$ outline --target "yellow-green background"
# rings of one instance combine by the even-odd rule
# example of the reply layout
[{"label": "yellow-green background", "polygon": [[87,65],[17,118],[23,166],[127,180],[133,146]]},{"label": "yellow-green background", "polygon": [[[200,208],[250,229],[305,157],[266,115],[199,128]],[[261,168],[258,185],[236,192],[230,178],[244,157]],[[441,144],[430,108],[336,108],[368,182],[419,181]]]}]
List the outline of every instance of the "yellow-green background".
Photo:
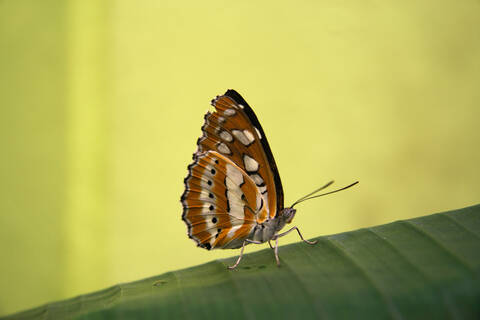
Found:
[{"label": "yellow-green background", "polygon": [[[179,198],[183,190],[183,182],[210,99],[231,87],[239,91],[255,110],[268,137],[282,177],[287,204],[333,178],[341,186],[358,179],[361,184],[345,192],[302,204],[294,221],[307,238],[480,203],[479,139],[480,109],[480,5],[479,1],[332,1],[127,1],[0,0],[0,315],[109,286],[236,254],[236,251],[208,251],[198,249],[186,235]],[[293,234],[281,243],[299,240]],[[248,246],[248,253],[266,246]]]}]

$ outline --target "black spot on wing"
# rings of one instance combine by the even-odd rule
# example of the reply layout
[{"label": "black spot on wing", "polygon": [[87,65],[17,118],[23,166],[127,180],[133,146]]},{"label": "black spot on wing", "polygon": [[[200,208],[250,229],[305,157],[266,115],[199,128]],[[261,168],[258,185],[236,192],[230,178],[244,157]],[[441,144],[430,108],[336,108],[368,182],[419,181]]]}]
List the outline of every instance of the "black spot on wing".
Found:
[{"label": "black spot on wing", "polygon": [[[227,208],[227,212],[230,213],[230,207],[228,193],[228,188],[225,187],[225,196]],[[226,183],[227,176],[225,176],[224,183],[225,186],[227,186],[227,181]]]}]

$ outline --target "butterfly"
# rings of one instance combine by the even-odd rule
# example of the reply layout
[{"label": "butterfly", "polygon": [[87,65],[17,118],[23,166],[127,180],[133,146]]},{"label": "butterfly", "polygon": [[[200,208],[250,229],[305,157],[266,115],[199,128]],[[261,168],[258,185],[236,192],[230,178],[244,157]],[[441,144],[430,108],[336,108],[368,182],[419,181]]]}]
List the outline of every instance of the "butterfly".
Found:
[{"label": "butterfly", "polygon": [[[229,90],[223,95],[217,97],[210,102],[215,108],[215,112],[207,112],[204,117],[203,134],[197,141],[197,149],[193,156],[193,161],[188,167],[188,176],[184,179],[185,189],[181,197],[183,209],[182,220],[186,223],[188,236],[200,247],[207,249],[234,249],[241,248],[240,254],[235,264],[227,268],[234,269],[240,263],[245,246],[252,243],[259,244],[267,242],[274,251],[277,264],[281,265],[278,254],[278,239],[296,230],[302,241],[312,246],[317,242],[304,239],[299,229],[295,226],[280,234],[283,228],[292,221],[296,213],[295,205],[306,200],[349,188],[358,182],[337,190],[318,195],[313,195],[332,184],[332,181],[298,200],[290,207],[284,207],[284,195],[281,181],[276,164],[264,131],[252,109],[236,90]],[[273,247],[270,241],[276,242]]]}]

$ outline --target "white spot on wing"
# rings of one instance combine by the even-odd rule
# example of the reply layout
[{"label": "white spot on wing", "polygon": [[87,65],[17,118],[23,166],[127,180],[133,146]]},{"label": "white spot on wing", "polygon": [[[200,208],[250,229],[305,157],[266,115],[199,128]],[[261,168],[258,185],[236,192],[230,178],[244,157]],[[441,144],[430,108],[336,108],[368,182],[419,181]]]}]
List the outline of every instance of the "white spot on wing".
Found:
[{"label": "white spot on wing", "polygon": [[223,143],[218,144],[217,147],[218,151],[224,154],[231,154],[231,150],[229,149],[227,145],[222,142]]},{"label": "white spot on wing", "polygon": [[220,136],[224,141],[231,142],[233,139],[232,135],[226,131],[221,131],[219,135],[220,135]]},{"label": "white spot on wing", "polygon": [[204,219],[206,226],[206,228],[205,228],[208,232],[212,233],[213,232],[211,231],[216,232],[216,228],[212,230],[210,229],[215,227],[215,225],[212,221],[212,217],[214,216],[212,216],[205,217],[205,221]]},{"label": "white spot on wing", "polygon": [[229,214],[235,217],[240,219],[244,219],[244,203],[241,198],[243,193],[240,186],[244,181],[243,176],[240,170],[230,164],[226,164],[226,175],[227,199],[229,203],[230,209]]},{"label": "white spot on wing", "polygon": [[202,189],[200,192],[200,198],[206,200],[210,199],[209,198],[209,196],[210,192],[206,189]]},{"label": "white spot on wing", "polygon": [[236,225],[238,226],[233,226],[229,231],[226,236],[227,239],[231,239],[234,235],[235,232],[243,226],[241,225]]},{"label": "white spot on wing", "polygon": [[257,161],[249,156],[245,154],[243,157],[243,161],[245,166],[246,171],[250,172],[254,172],[258,171],[259,165]]},{"label": "white spot on wing", "polygon": [[255,127],[254,127],[257,134],[260,139],[262,139],[262,135],[261,135],[259,130]]},{"label": "white spot on wing", "polygon": [[245,129],[244,131],[243,129],[243,132],[245,136],[249,142],[250,143],[251,143],[255,140],[254,136],[249,130]]},{"label": "white spot on wing", "polygon": [[236,111],[234,109],[230,108],[228,110],[227,108],[224,112],[224,115],[229,117],[235,115],[236,113]]},{"label": "white spot on wing", "polygon": [[227,163],[226,168],[227,174],[228,180],[227,178],[226,184],[228,189],[233,189],[239,187],[243,182],[243,176],[241,172],[236,168],[232,165]]},{"label": "white spot on wing", "polygon": [[215,208],[214,210],[210,210],[210,207],[211,203],[205,203],[203,206],[202,210],[202,214],[204,215],[209,214],[211,214],[215,212]]},{"label": "white spot on wing", "polygon": [[238,106],[242,109],[244,109],[244,106],[242,104],[238,104]]},{"label": "white spot on wing", "polygon": [[[253,139],[251,139],[245,135],[244,131],[243,132],[239,130],[232,130],[232,134],[244,145],[247,146],[255,140]],[[251,137],[251,133],[246,130],[245,131],[247,131]]]},{"label": "white spot on wing", "polygon": [[257,186],[258,186],[264,183],[264,181],[261,177],[261,176],[257,174],[252,174],[254,175],[250,175],[250,176],[254,181]]},{"label": "white spot on wing", "polygon": [[[213,247],[213,245],[216,239],[214,238],[216,237],[211,237],[209,242],[212,247]],[[213,235],[211,236],[215,235],[216,232],[215,229],[210,229],[212,230],[209,230],[210,235]]]},{"label": "white spot on wing", "polygon": [[258,213],[258,209],[259,210],[262,203],[263,197],[261,194],[257,194],[256,197],[256,210]]}]

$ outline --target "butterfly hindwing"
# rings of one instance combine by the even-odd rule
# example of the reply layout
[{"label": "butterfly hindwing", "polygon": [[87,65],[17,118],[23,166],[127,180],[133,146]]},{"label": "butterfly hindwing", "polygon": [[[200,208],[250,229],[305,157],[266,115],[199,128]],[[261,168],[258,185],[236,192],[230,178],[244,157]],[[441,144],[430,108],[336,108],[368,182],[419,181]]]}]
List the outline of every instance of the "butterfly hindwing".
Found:
[{"label": "butterfly hindwing", "polygon": [[189,167],[189,173],[185,181],[186,189],[181,198],[184,211],[182,218],[188,226],[188,235],[200,246],[208,249],[219,248],[238,248],[251,233],[256,223],[255,212],[266,212],[261,195],[253,180],[239,167],[229,159],[216,151],[208,151],[195,157],[194,161]]}]

